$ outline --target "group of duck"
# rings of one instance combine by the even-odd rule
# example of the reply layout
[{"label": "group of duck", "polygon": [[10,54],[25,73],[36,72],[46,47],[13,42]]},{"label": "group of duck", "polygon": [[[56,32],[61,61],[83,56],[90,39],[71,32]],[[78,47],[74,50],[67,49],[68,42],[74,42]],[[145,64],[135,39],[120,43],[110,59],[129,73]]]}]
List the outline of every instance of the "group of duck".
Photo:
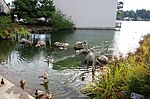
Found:
[{"label": "group of duck", "polygon": [[[101,56],[96,57],[94,53],[94,49],[92,48],[85,47],[87,46],[87,42],[85,41],[77,41],[74,46],[73,48],[74,48],[76,54],[79,53],[83,53],[83,52],[87,54],[86,58],[85,58],[87,65],[87,69],[88,67],[88,65],[92,63],[92,69],[95,69],[95,65],[97,59],[101,64],[106,64],[108,62],[108,58],[104,55],[99,55]],[[41,97],[45,96],[45,99],[52,99],[52,94],[48,94],[44,92],[37,90],[35,92],[36,99],[41,99]],[[54,45],[57,49],[62,50],[67,49],[69,45],[68,43],[60,42],[55,42]],[[27,45],[32,45],[34,44],[30,41],[24,38],[22,38],[19,43]],[[35,46],[35,47],[39,47],[46,46],[46,45],[45,41],[38,41],[36,45]],[[42,76],[39,76],[39,78],[43,78],[44,81],[48,81],[48,73],[46,72],[44,72]],[[20,86],[23,90],[25,85],[25,81],[23,78],[20,82]],[[49,62],[47,63],[52,63],[54,61],[52,57],[49,57],[47,61]],[[5,81],[4,81],[3,77],[1,80],[1,85],[5,84],[7,82]],[[86,50],[83,50],[84,49]]]},{"label": "group of duck", "polygon": [[[35,93],[35,98],[38,99],[42,99],[40,98],[44,99],[52,99],[52,94],[45,93],[44,91],[36,90]],[[25,81],[23,78],[20,82],[20,87],[24,90],[25,85]],[[38,77],[40,78],[44,78],[44,80],[47,80],[48,79],[48,75],[49,74],[45,73],[41,76]],[[2,84],[0,85],[4,85],[8,82],[5,80],[4,79],[4,78],[2,78],[0,83]],[[45,95],[45,98],[44,97]]]}]

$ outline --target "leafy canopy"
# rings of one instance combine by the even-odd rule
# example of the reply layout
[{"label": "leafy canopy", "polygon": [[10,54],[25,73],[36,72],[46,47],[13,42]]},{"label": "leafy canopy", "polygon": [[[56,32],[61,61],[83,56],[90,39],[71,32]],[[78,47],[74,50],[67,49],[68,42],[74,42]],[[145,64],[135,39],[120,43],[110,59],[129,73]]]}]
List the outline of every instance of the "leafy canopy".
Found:
[{"label": "leafy canopy", "polygon": [[18,15],[19,18],[28,18],[26,17],[31,18],[36,18],[41,17],[50,18],[52,14],[53,11],[55,11],[55,6],[53,5],[53,1],[51,0],[16,0],[13,2],[13,6],[12,13]]}]

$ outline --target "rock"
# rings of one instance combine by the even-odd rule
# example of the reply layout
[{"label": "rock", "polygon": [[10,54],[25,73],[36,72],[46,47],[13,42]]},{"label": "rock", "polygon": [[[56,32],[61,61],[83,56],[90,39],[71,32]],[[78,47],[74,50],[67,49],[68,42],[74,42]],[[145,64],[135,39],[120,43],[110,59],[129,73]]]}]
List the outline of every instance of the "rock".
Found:
[{"label": "rock", "polygon": [[44,41],[38,41],[36,45],[34,46],[37,47],[41,47],[46,46],[46,42]]},{"label": "rock", "polygon": [[108,58],[104,55],[100,55],[102,56],[98,56],[97,59],[100,63],[105,64],[109,63],[108,62]]},{"label": "rock", "polygon": [[32,42],[24,38],[23,38],[18,42],[21,44],[30,45],[34,44]]}]

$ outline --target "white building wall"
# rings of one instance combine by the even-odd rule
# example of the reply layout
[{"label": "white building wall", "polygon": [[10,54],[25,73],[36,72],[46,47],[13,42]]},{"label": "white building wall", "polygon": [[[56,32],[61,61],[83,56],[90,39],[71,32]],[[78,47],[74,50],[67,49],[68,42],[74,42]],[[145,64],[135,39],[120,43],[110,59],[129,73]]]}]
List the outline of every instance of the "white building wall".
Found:
[{"label": "white building wall", "polygon": [[74,22],[76,27],[79,28],[86,28],[103,29],[114,29],[115,27],[116,16],[117,6],[117,0],[54,0],[54,5],[55,3],[56,8],[60,10],[69,17],[70,15],[71,17],[71,18]]}]

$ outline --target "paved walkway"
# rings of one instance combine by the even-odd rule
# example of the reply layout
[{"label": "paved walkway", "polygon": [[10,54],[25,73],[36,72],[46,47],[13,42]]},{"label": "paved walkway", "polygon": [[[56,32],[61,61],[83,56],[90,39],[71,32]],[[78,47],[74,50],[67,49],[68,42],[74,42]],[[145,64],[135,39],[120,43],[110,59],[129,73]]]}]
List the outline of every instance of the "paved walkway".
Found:
[{"label": "paved walkway", "polygon": [[3,85],[0,83],[0,99],[36,99],[30,95],[24,91],[24,90],[19,87],[16,86],[6,79],[4,77],[0,76],[0,81],[1,81],[2,77],[6,83]]}]

